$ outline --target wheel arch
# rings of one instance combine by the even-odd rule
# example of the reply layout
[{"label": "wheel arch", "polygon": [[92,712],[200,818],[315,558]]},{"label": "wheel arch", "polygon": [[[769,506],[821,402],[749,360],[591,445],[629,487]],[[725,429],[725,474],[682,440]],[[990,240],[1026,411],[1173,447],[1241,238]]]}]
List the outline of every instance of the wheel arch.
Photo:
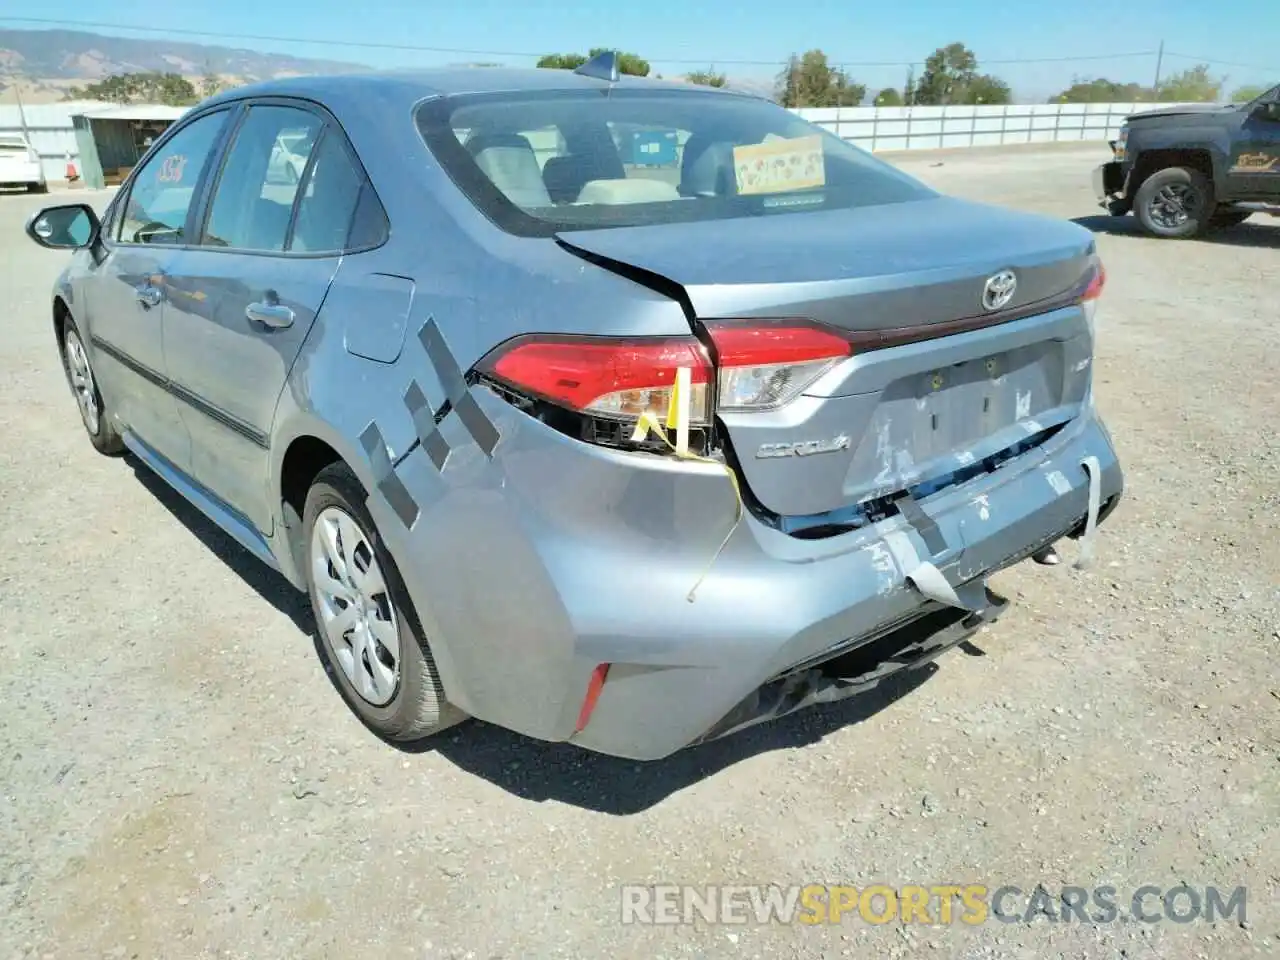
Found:
[{"label": "wheel arch", "polygon": [[63,348],[67,321],[71,316],[71,309],[60,292],[54,294],[52,305],[52,320],[54,336],[59,350]]},{"label": "wheel arch", "polygon": [[1205,175],[1216,192],[1216,180],[1214,152],[1207,146],[1193,146],[1189,147],[1166,147],[1143,150],[1135,163],[1126,192],[1130,197],[1135,196],[1145,181],[1153,174],[1161,170],[1173,167],[1183,167],[1196,170]]}]

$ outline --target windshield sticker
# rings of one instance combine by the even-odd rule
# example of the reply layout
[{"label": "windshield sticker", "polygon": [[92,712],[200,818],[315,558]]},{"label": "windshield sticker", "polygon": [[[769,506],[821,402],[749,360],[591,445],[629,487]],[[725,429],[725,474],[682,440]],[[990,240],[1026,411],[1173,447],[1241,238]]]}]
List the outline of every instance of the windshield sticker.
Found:
[{"label": "windshield sticker", "polygon": [[167,156],[161,164],[157,173],[157,181],[168,183],[180,183],[183,178],[184,169],[187,162],[187,156],[180,154]]},{"label": "windshield sticker", "polygon": [[822,141],[819,135],[793,139],[777,139],[757,144],[733,147],[737,191],[741,195],[775,193],[808,189],[826,185]]}]

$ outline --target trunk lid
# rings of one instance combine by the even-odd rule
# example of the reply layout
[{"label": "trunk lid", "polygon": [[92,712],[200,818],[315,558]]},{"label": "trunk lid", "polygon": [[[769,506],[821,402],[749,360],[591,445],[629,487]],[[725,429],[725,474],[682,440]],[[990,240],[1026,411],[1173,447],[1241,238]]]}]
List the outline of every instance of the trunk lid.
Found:
[{"label": "trunk lid", "polygon": [[[557,239],[597,263],[682,297],[697,319],[809,318],[848,332],[856,339],[904,345],[854,354],[816,381],[798,398],[778,410],[721,415],[744,479],[756,499],[771,512],[816,526],[829,522],[831,515],[947,476],[1073,416],[1084,396],[1092,345],[1083,312],[1077,305],[1058,310],[1087,273],[1094,246],[1092,234],[1072,223],[944,197],[844,210],[562,233]],[[987,280],[1010,269],[1018,280],[1013,297],[996,312],[983,308]],[[982,327],[962,336],[948,335],[969,327]],[[1027,318],[991,326],[992,319]]]}]

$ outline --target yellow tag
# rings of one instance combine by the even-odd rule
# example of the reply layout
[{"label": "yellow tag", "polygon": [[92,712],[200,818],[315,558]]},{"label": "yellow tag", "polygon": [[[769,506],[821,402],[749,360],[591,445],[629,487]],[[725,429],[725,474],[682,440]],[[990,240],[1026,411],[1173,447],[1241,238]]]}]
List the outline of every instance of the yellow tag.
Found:
[{"label": "yellow tag", "polygon": [[785,192],[825,186],[825,171],[822,139],[819,134],[808,137],[772,140],[763,143],[733,147],[737,191],[739,195]]}]

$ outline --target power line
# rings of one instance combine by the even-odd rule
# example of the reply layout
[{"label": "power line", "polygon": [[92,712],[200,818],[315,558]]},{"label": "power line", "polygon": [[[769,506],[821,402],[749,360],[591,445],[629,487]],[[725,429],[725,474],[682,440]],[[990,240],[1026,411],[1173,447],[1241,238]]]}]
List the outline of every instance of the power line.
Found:
[{"label": "power line", "polygon": [[[0,21],[54,26],[108,29],[157,34],[219,38],[231,40],[283,43],[301,43],[324,46],[449,54],[471,56],[502,56],[532,58],[544,56],[546,52],[486,50],[368,41],[209,31],[96,21],[25,17],[0,17]],[[1131,59],[1156,55],[1154,50],[1090,55],[982,60],[984,64],[1006,65]],[[720,65],[778,66],[786,63],[787,59],[755,60],[714,57],[692,59],[649,56],[650,61],[659,63],[704,65],[710,61]],[[828,61],[840,67],[903,67],[918,64],[922,60],[876,61],[843,60],[830,56]]]},{"label": "power line", "polygon": [[1210,58],[1170,52],[1166,52],[1165,56],[1170,57],[1176,57],[1208,64],[1222,66],[1230,66],[1248,69],[1267,70],[1273,70],[1275,65],[1267,66],[1259,64],[1253,64],[1221,60]]}]

